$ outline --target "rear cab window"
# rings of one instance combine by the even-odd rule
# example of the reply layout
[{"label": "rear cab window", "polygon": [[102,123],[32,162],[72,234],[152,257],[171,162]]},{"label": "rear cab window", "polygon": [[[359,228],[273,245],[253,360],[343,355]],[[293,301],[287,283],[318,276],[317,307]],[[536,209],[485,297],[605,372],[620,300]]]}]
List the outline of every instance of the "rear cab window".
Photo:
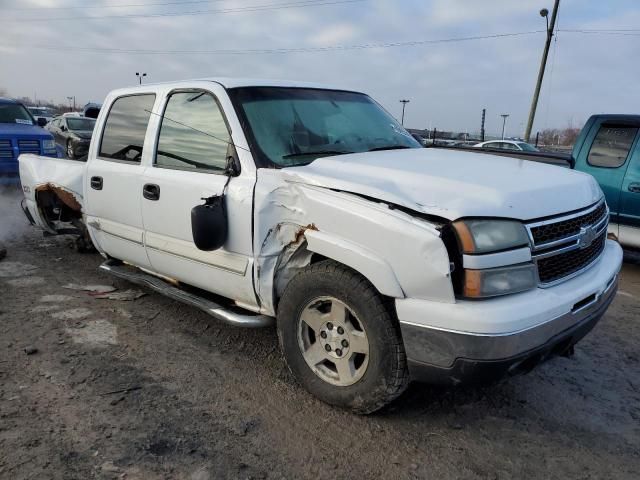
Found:
[{"label": "rear cab window", "polygon": [[98,156],[105,159],[130,163],[140,163],[143,151],[143,147],[150,116],[155,100],[155,94],[140,94],[120,97],[113,102],[105,122],[100,145]]},{"label": "rear cab window", "polygon": [[638,132],[638,127],[630,126],[619,126],[603,124],[600,128],[593,142],[587,160],[590,166],[605,168],[618,168],[625,164],[627,158],[635,138]]}]

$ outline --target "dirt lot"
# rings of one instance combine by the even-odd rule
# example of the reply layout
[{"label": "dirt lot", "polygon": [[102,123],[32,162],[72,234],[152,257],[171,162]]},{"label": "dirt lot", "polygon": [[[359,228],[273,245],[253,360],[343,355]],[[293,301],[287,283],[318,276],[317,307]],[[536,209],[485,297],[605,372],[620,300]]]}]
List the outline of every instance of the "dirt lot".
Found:
[{"label": "dirt lot", "polygon": [[577,348],[574,358],[557,358],[529,374],[490,388],[444,389],[414,384],[394,405],[373,416],[359,417],[334,409],[314,399],[296,385],[280,358],[274,329],[242,330],[221,324],[196,310],[152,293],[132,301],[98,299],[86,292],[63,288],[67,284],[116,286],[119,292],[136,287],[97,271],[101,256],[75,254],[66,238],[44,238],[8,212],[15,212],[17,196],[0,198],[0,233],[3,225],[8,254],[0,266],[0,479],[172,478],[200,480],[226,478],[387,478],[482,479],[531,478],[561,479],[640,478],[640,267],[636,262],[624,265],[619,295],[603,320]]}]

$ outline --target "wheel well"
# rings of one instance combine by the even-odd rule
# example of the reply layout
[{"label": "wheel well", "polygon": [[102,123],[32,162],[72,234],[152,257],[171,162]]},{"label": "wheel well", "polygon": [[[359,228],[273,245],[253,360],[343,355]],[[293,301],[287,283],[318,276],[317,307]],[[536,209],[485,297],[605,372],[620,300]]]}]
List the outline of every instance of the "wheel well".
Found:
[{"label": "wheel well", "polygon": [[46,221],[52,230],[61,230],[56,224],[57,222],[76,224],[82,217],[81,205],[71,193],[58,187],[47,184],[37,189],[35,195],[36,204],[41,214],[42,219]]}]

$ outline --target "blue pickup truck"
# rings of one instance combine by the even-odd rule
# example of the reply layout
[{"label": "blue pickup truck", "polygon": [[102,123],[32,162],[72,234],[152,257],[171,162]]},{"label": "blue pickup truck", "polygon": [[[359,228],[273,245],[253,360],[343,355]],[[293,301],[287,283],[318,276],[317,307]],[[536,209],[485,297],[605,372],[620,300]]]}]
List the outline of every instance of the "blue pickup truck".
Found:
[{"label": "blue pickup truck", "polygon": [[18,166],[18,156],[22,153],[33,153],[45,156],[56,157],[57,153],[55,142],[51,134],[42,128],[43,121],[36,121],[26,107],[17,101],[0,97],[0,185],[10,185],[19,183]]}]

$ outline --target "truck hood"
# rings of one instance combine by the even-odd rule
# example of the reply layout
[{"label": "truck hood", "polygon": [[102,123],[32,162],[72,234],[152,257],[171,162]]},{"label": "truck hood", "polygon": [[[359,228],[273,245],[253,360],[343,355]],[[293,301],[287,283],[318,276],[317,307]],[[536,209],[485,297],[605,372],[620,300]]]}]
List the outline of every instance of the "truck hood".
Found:
[{"label": "truck hood", "polygon": [[529,220],[559,214],[589,206],[599,200],[603,194],[595,179],[589,175],[561,167],[506,157],[438,149],[408,149],[352,154],[320,158],[305,166],[284,168],[282,172],[286,181],[328,188],[362,195],[408,208],[412,210],[453,220],[464,217],[499,217]]},{"label": "truck hood", "polygon": [[52,135],[48,132],[40,127],[35,125],[31,125],[12,123],[0,123],[0,137],[6,138],[7,137],[24,137],[44,139],[52,138]]}]

